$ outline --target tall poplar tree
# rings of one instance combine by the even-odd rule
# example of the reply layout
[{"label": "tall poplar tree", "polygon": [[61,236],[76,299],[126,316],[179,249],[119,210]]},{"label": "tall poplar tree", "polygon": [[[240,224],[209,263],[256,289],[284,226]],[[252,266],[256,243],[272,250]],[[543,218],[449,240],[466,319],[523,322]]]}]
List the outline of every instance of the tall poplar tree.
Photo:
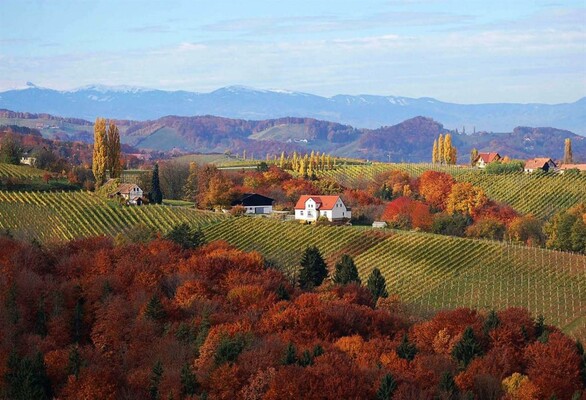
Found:
[{"label": "tall poplar tree", "polygon": [[189,174],[185,184],[183,188],[184,199],[188,201],[196,202],[196,199],[199,192],[198,187],[199,189],[198,176],[199,170],[198,165],[194,162],[189,163]]},{"label": "tall poplar tree", "polygon": [[451,134],[447,133],[444,138],[443,148],[443,152],[441,155],[442,159],[445,164],[452,164],[452,159],[451,161],[452,153],[452,147]]},{"label": "tall poplar tree", "polygon": [[572,146],[571,139],[566,137],[565,142],[565,146],[564,153],[563,164],[572,164],[573,162]]},{"label": "tall poplar tree", "polygon": [[476,148],[474,148],[471,150],[470,159],[470,164],[473,165],[474,165],[474,163],[478,157],[479,152],[478,151]]},{"label": "tall poplar tree", "polygon": [[108,166],[108,147],[107,143],[106,120],[103,118],[97,118],[94,127],[94,141],[93,158],[92,169],[95,179],[96,187],[102,186],[106,179],[106,173]]},{"label": "tall poplar tree", "polygon": [[121,161],[121,154],[120,137],[118,128],[114,122],[110,121],[107,134],[108,156],[108,168],[110,172],[110,178],[120,178],[122,170]]},{"label": "tall poplar tree", "polygon": [[437,161],[439,164],[443,164],[444,144],[444,139],[442,134],[440,134],[438,138],[437,153]]}]

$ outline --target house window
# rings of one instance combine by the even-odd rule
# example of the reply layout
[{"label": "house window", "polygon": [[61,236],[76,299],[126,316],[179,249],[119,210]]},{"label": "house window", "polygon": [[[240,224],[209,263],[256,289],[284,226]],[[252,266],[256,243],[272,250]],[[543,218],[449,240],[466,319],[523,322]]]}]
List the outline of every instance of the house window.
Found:
[{"label": "house window", "polygon": [[304,211],[302,209],[300,212],[301,217],[302,216],[304,215]]}]

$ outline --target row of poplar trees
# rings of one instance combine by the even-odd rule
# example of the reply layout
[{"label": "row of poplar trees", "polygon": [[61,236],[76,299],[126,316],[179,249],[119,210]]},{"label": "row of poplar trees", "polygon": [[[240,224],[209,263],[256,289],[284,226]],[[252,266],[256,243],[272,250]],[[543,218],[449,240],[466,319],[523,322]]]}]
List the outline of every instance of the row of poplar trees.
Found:
[{"label": "row of poplar trees", "polygon": [[457,149],[452,145],[452,141],[451,134],[446,133],[445,138],[441,133],[436,141],[435,139],[433,144],[432,159],[432,164],[438,164],[455,165],[457,162]]},{"label": "row of poplar trees", "polygon": [[97,118],[94,127],[94,144],[92,169],[95,179],[96,188],[102,185],[106,182],[109,173],[109,178],[119,178],[122,172],[121,157],[120,135],[117,125],[112,121],[107,122],[104,118]]}]

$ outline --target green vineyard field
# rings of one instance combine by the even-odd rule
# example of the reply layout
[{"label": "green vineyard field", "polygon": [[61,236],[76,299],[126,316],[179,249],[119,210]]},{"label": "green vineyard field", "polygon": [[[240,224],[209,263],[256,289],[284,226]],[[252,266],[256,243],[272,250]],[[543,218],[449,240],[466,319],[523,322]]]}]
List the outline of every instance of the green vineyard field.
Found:
[{"label": "green vineyard field", "polygon": [[34,179],[41,178],[46,171],[27,166],[22,166],[4,163],[0,163],[0,178],[9,178],[30,179]]},{"label": "green vineyard field", "polygon": [[319,176],[328,177],[347,187],[364,187],[379,174],[386,171],[399,170],[407,172],[413,176],[418,176],[427,170],[434,170],[449,173],[459,182],[469,182],[482,188],[490,199],[509,205],[519,212],[526,214],[530,213],[542,219],[547,219],[559,211],[564,210],[581,202],[586,202],[586,174],[526,174],[522,172],[505,174],[489,174],[482,170],[458,166],[441,166],[429,164],[388,164],[379,163],[366,166],[339,166],[335,170],[318,172]]},{"label": "green vineyard field", "polygon": [[112,201],[108,201],[88,192],[12,192],[0,191],[0,230],[8,230],[18,237],[37,240],[43,243],[96,235],[114,235],[127,232],[139,225],[145,225],[158,231],[166,232],[176,224],[186,222],[193,226],[203,226],[224,218],[223,214],[210,213],[189,208],[152,205],[139,207],[122,206]]},{"label": "green vineyard field", "polygon": [[207,240],[224,240],[244,250],[259,252],[282,268],[288,275],[294,275],[302,252],[307,245],[317,245],[331,268],[343,253],[351,254],[355,259],[363,283],[373,268],[378,267],[386,278],[389,291],[398,294],[404,302],[424,310],[433,310],[466,306],[480,309],[503,308],[514,306],[527,307],[534,315],[543,314],[549,322],[578,337],[586,337],[586,257],[580,255],[513,245],[507,243],[475,240],[412,232],[369,229],[350,227],[305,226],[295,223],[253,218],[231,218],[203,229]]}]

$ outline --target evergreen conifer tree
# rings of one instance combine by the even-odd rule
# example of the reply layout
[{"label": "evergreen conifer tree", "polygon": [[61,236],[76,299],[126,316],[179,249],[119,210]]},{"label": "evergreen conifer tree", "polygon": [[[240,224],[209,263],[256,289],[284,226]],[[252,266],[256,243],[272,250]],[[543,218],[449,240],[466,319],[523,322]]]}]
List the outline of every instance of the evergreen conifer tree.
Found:
[{"label": "evergreen conifer tree", "polygon": [[156,294],[153,294],[148,303],[145,310],[145,317],[152,320],[157,321],[161,321],[166,317],[166,313],[162,304],[159,298]]},{"label": "evergreen conifer tree", "polygon": [[303,289],[310,289],[319,286],[327,276],[328,273],[327,266],[319,250],[316,246],[309,246],[303,253],[300,263],[301,266],[299,280],[300,287]]},{"label": "evergreen conifer tree", "polygon": [[439,391],[443,394],[442,398],[449,399],[455,399],[458,393],[458,389],[455,382],[452,374],[448,370],[442,374],[440,379],[439,386]]},{"label": "evergreen conifer tree", "polygon": [[295,345],[292,343],[290,341],[286,348],[282,360],[282,364],[285,365],[291,365],[296,363],[297,362],[296,349]]},{"label": "evergreen conifer tree", "polygon": [[159,168],[158,164],[155,164],[153,169],[152,176],[152,182],[151,201],[156,204],[162,204],[163,198],[163,194],[160,187],[159,174]]},{"label": "evergreen conifer tree", "polygon": [[198,385],[197,380],[195,375],[192,371],[189,364],[187,363],[182,366],[180,378],[181,382],[181,399],[196,394],[197,389]]},{"label": "evergreen conifer tree", "polygon": [[466,368],[471,361],[477,356],[482,355],[483,352],[480,344],[477,340],[471,327],[467,327],[465,330],[461,339],[454,347],[451,354],[460,364],[461,368]]},{"label": "evergreen conifer tree", "polygon": [[397,387],[397,383],[394,378],[391,374],[385,374],[381,380],[378,390],[376,394],[376,400],[388,400],[392,399],[392,397]]},{"label": "evergreen conifer tree", "polygon": [[486,319],[484,324],[483,331],[484,334],[487,335],[500,324],[500,322],[495,310],[491,310]]},{"label": "evergreen conifer tree", "polygon": [[386,283],[385,279],[378,268],[374,268],[368,278],[367,283],[367,288],[372,294],[375,305],[380,297],[385,298],[389,296],[386,288]]},{"label": "evergreen conifer tree", "polygon": [[404,334],[401,344],[396,348],[397,355],[401,358],[411,361],[413,360],[418,351],[415,345],[409,342],[407,334]]},{"label": "evergreen conifer tree", "polygon": [[341,258],[339,262],[335,266],[335,271],[334,275],[332,279],[335,284],[345,285],[354,282],[360,285],[361,281],[359,277],[357,268],[351,256],[344,254]]},{"label": "evergreen conifer tree", "polygon": [[153,367],[150,378],[149,379],[150,383],[148,388],[150,397],[151,400],[160,400],[161,398],[159,388],[162,377],[164,371],[161,361],[157,361]]}]

